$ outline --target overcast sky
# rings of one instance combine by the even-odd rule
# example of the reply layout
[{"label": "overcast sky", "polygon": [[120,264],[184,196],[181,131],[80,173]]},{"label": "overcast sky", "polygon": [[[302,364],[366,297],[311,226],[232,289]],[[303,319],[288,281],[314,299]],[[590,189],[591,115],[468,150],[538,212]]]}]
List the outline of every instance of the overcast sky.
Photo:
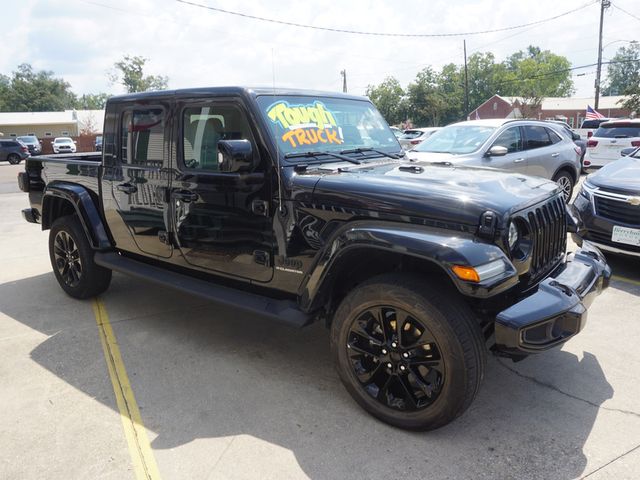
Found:
[{"label": "overcast sky", "polygon": [[[286,26],[223,14],[168,0],[0,0],[4,27],[0,33],[0,72],[9,76],[19,63],[29,63],[37,69],[52,70],[71,84],[75,93],[122,92],[122,86],[110,84],[106,74],[125,53],[149,58],[147,73],[167,75],[170,88],[227,85],[272,86],[274,72],[276,85],[336,91],[342,89],[340,70],[346,69],[349,92],[363,94],[368,84],[375,84],[393,74],[405,87],[425,65],[438,69],[448,62],[463,62],[462,37],[444,38],[401,38],[352,35]],[[335,1],[303,0],[264,0],[260,2],[240,2],[228,0],[191,0],[198,3],[258,16],[317,26],[379,32],[424,34],[466,32],[495,29],[537,21],[592,3],[588,0],[540,0],[518,1],[483,0]],[[596,63],[599,5],[593,4],[567,16],[532,27],[497,33],[466,36],[468,53],[491,50],[499,61],[511,53],[532,44],[565,56],[576,66]],[[610,58],[625,41],[640,39],[640,20],[612,7],[605,13],[604,58]],[[576,96],[592,96],[596,70],[592,67],[574,72]],[[640,18],[640,0],[613,0],[613,4]]]}]

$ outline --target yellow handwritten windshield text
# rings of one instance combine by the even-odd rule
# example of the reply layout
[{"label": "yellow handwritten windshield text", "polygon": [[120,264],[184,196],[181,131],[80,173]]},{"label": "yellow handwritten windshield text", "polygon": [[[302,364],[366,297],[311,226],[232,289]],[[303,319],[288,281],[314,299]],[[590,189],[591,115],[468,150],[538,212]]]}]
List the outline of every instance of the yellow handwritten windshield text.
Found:
[{"label": "yellow handwritten windshield text", "polygon": [[297,129],[288,131],[281,137],[283,142],[289,141],[292,147],[297,147],[301,145],[314,145],[319,143],[330,144],[342,144],[343,140],[339,138],[338,131],[337,129],[329,128],[299,128]]},{"label": "yellow handwritten windshield text", "polygon": [[285,129],[294,130],[292,129],[314,126],[320,129],[327,127],[337,127],[337,123],[332,113],[328,111],[323,103],[317,102],[311,105],[302,105],[290,106],[285,102],[279,102],[271,106],[267,113],[270,119],[275,123],[279,123]]}]

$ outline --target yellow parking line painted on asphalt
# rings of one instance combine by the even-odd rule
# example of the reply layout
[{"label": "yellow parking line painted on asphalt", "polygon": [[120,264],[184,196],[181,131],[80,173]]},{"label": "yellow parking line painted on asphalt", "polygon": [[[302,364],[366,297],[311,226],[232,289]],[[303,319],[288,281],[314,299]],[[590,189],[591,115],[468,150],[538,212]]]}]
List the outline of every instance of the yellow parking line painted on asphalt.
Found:
[{"label": "yellow parking line painted on asphalt", "polygon": [[640,286],[640,281],[635,280],[620,276],[616,275],[612,275],[612,279],[614,280],[632,284],[638,286]]},{"label": "yellow parking line painted on asphalt", "polygon": [[92,303],[106,362],[114,391],[136,476],[138,480],[151,480],[160,479],[160,475],[135,398],[120,352],[115,335],[111,326],[104,303],[97,297]]}]

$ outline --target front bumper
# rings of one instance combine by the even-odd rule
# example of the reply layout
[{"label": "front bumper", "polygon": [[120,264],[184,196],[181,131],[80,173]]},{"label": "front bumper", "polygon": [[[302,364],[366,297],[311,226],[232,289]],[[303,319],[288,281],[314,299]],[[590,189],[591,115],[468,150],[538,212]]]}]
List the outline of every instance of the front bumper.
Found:
[{"label": "front bumper", "polygon": [[518,356],[540,352],[562,344],[580,332],[586,323],[588,308],[596,297],[609,285],[611,270],[600,251],[588,242],[584,242],[582,248],[567,257],[567,261],[539,284],[537,292],[527,297],[498,314],[495,321],[495,349],[504,354]]}]

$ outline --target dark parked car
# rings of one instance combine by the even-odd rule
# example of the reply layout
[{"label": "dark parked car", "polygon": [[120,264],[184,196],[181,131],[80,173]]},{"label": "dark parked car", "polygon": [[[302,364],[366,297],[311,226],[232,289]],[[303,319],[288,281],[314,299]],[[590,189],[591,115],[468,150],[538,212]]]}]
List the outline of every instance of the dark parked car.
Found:
[{"label": "dark parked car", "polygon": [[251,314],[300,327],[319,320],[329,327],[332,357],[345,388],[364,409],[384,421],[402,428],[433,429],[452,421],[468,408],[477,394],[485,370],[487,349],[517,360],[561,345],[583,329],[589,304],[608,285],[610,270],[599,251],[587,243],[575,253],[566,255],[567,232],[578,225],[567,209],[560,188],[555,183],[523,174],[466,167],[449,163],[409,162],[384,118],[367,98],[336,93],[219,87],[133,94],[109,98],[106,107],[103,153],[35,157],[19,176],[20,189],[28,192],[31,207],[22,211],[25,219],[50,230],[49,249],[53,272],[61,288],[73,298],[88,298],[107,290],[114,270],[185,291]]},{"label": "dark parked car", "polygon": [[0,161],[7,161],[11,164],[19,164],[23,160],[29,157],[29,151],[27,146],[16,140],[10,139],[6,140],[0,139]]},{"label": "dark parked car", "polygon": [[103,136],[101,135],[97,136],[96,135],[95,144],[95,151],[102,151]]},{"label": "dark parked car", "polygon": [[29,152],[32,156],[39,155],[42,151],[42,147],[41,143],[37,137],[29,135],[30,136],[20,136],[16,138],[16,139],[28,147]]},{"label": "dark parked car", "polygon": [[584,224],[582,229],[574,236],[574,240],[580,245],[585,238],[603,250],[618,253],[636,256],[640,256],[640,149],[633,149],[632,153],[604,166],[595,173],[588,176],[574,202]]}]

